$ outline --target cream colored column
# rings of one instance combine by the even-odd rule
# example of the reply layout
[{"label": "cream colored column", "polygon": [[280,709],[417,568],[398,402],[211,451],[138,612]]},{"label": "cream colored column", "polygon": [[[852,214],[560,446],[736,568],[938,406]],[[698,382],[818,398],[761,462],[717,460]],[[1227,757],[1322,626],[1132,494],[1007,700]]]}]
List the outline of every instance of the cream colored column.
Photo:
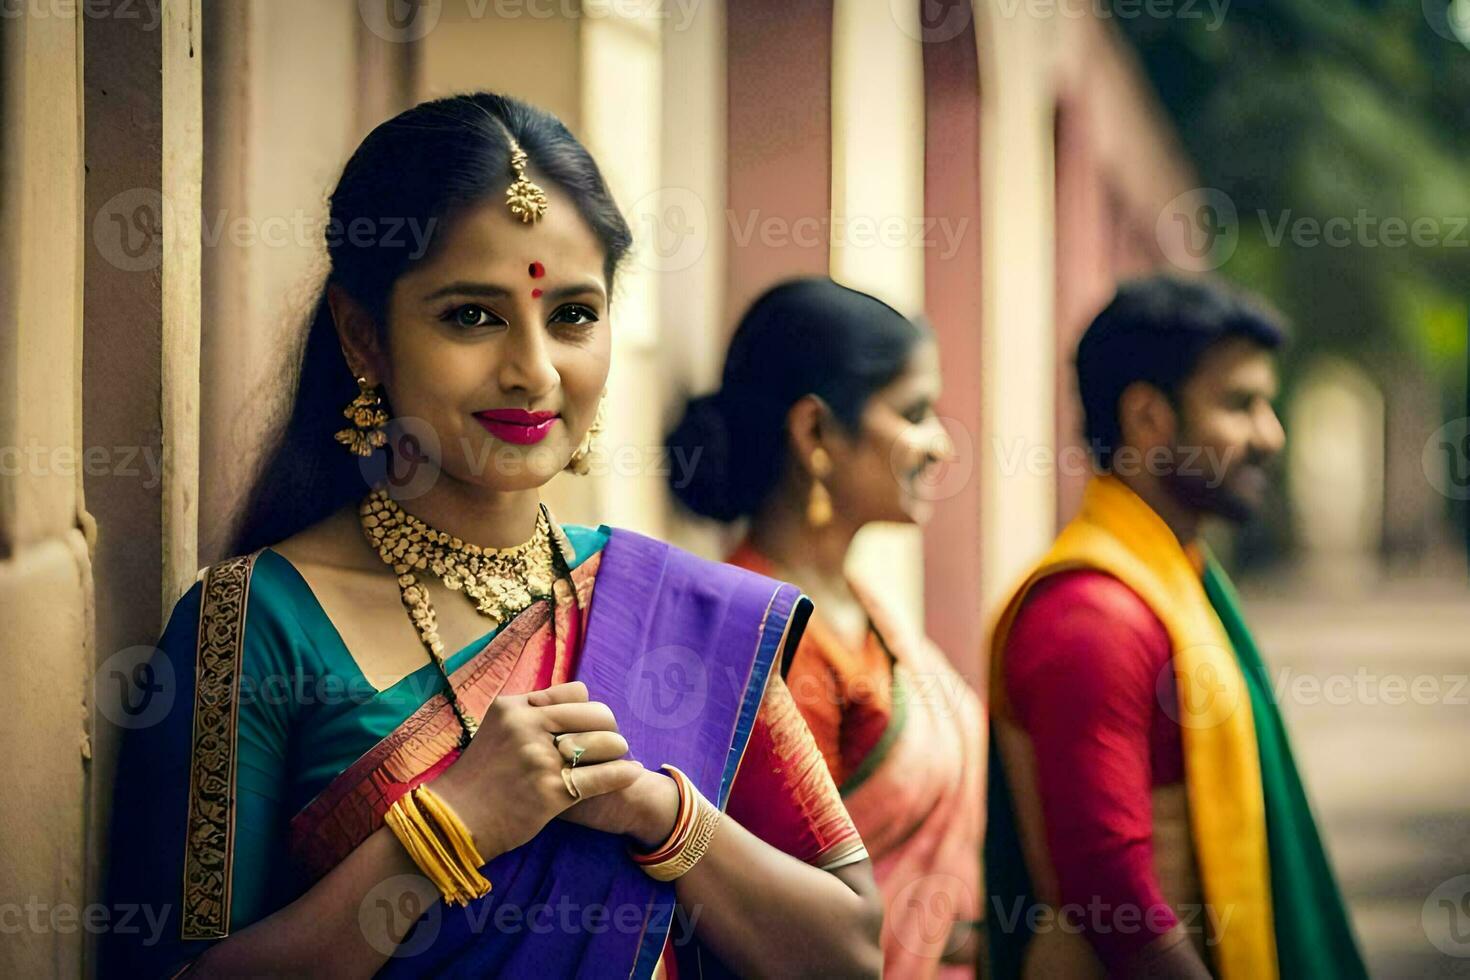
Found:
[{"label": "cream colored column", "polygon": [[[923,215],[924,92],[918,4],[877,3],[866,0],[836,0],[833,13],[831,270],[834,280],[877,296],[908,315],[922,312],[924,292]],[[882,582],[914,624],[922,624],[923,567],[921,535],[917,527],[872,524],[859,535],[849,561],[851,570],[868,582]]]},{"label": "cream colored column", "polygon": [[82,91],[82,24],[75,16],[7,16],[0,39],[0,241],[8,261],[0,265],[0,623],[0,688],[7,693],[0,734],[6,757],[6,791],[0,795],[0,907],[5,908],[6,934],[0,942],[0,975],[18,977],[80,975],[85,933],[56,925],[51,914],[79,916],[85,896],[86,687],[91,668],[92,586],[88,543],[81,496]]},{"label": "cream colored column", "polygon": [[1055,384],[1054,295],[1052,41],[1057,19],[1010,11],[998,3],[977,6],[982,98],[982,259],[985,285],[981,383],[983,429],[976,441],[977,464],[982,485],[982,586],[987,614],[1025,568],[1048,544],[1055,529],[1054,413]]},{"label": "cream colored column", "polygon": [[[605,427],[590,476],[598,491],[597,511],[586,519],[629,527],[660,538],[666,535],[667,497],[660,466],[665,406],[671,395],[659,347],[660,279],[654,241],[635,218],[635,253],[622,271],[615,292],[612,321],[613,333],[612,370],[607,389]],[[584,2],[580,41],[582,75],[580,136],[597,161],[625,215],[643,212],[649,199],[659,200],[662,193],[662,12],[672,6]],[[639,13],[618,13],[626,6]]]},{"label": "cream colored column", "polygon": [[[726,233],[728,108],[726,4],[722,0],[667,6],[674,13],[664,20],[662,31],[661,148],[659,191],[628,207],[637,247],[635,262],[651,272],[656,282],[659,341],[655,350],[664,404],[656,435],[661,438],[681,417],[687,393],[704,393],[718,387],[730,324],[726,321],[727,245]],[[711,558],[723,558],[732,544],[712,522],[687,519],[674,508],[665,488],[668,478],[659,472],[657,479],[670,513],[665,527],[671,541]],[[665,463],[674,479],[686,480],[700,461],[691,457],[670,457]]]},{"label": "cream colored column", "polygon": [[[170,0],[152,8],[116,4],[84,20],[85,253],[82,430],[87,451],[83,488],[98,531],[93,555],[97,594],[87,837],[88,894],[100,901],[108,858],[105,850],[116,754],[122,730],[132,721],[119,708],[149,694],[132,690],[133,669],[151,650],[176,599],[193,583],[198,566],[201,201],[203,137],[202,88],[202,18],[198,0]],[[95,933],[86,933],[89,959]]]},{"label": "cream colored column", "polygon": [[202,85],[203,34],[200,0],[167,0],[160,5],[162,61],[161,102],[161,185],[174,202],[176,239],[164,255],[161,270],[161,385],[163,557],[161,612],[166,617],[175,599],[193,583],[198,567],[198,536],[200,403],[201,221],[203,152]]},{"label": "cream colored column", "polygon": [[408,105],[411,39],[370,18],[368,3],[280,3],[275,0],[243,0],[210,5],[206,54],[207,133],[203,219],[204,267],[202,478],[200,523],[204,563],[224,557],[255,468],[289,409],[296,366],[292,361],[326,270],[323,234],[327,199],[348,156],[370,128]]}]

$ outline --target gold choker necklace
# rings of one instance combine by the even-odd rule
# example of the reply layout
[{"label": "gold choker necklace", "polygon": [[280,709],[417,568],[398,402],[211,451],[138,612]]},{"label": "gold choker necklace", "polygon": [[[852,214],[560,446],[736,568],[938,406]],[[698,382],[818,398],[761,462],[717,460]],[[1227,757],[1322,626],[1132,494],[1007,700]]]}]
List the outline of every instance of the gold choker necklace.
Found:
[{"label": "gold choker necklace", "polygon": [[478,729],[478,722],[460,703],[445,667],[443,645],[437,630],[437,618],[426,587],[419,582],[415,573],[428,571],[453,591],[462,591],[497,629],[539,599],[551,597],[555,575],[552,523],[544,506],[540,506],[533,536],[523,544],[501,549],[481,548],[436,529],[403,510],[380,483],[360,504],[360,524],[370,544],[396,574],[400,595],[423,644],[447,685],[447,696],[463,730],[463,745]]}]

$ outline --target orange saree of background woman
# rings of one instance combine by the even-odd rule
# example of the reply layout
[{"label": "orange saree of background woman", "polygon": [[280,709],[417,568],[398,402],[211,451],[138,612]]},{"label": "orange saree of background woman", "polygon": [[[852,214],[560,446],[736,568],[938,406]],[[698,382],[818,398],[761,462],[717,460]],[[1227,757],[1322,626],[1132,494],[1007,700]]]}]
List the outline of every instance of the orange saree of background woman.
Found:
[{"label": "orange saree of background woman", "polygon": [[[788,689],[813,733],[871,858],[886,903],[883,942],[886,978],[974,977],[973,957],[946,963],[945,951],[964,941],[966,932],[978,932],[982,908],[980,860],[983,830],[982,801],[986,747],[983,711],[977,695],[931,642],[902,623],[861,582],[848,583],[867,613],[869,625],[860,648],[844,641],[816,611],[790,663],[783,666]],[[726,560],[764,575],[774,572],[773,563],[746,541]]]}]

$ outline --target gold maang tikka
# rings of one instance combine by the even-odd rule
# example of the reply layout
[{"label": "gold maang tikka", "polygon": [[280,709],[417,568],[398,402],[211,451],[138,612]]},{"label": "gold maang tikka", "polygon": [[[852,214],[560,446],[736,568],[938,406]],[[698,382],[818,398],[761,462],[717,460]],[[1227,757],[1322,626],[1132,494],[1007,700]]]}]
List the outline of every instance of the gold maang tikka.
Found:
[{"label": "gold maang tikka", "polygon": [[548,207],[548,198],[540,186],[528,179],[526,172],[527,155],[516,140],[510,139],[511,153],[510,164],[516,176],[515,180],[507,189],[506,194],[509,207],[512,214],[519,216],[523,223],[531,223],[543,217]]}]

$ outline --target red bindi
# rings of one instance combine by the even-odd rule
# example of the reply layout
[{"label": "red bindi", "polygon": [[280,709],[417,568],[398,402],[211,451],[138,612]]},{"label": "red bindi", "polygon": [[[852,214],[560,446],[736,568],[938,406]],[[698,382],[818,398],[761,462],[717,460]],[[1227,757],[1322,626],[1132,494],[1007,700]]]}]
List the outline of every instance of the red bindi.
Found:
[{"label": "red bindi", "polygon": [[537,288],[533,289],[531,294],[534,299],[539,299],[543,294],[543,289]]},{"label": "red bindi", "polygon": [[530,276],[534,279],[542,278],[545,274],[545,269],[542,263],[538,261],[530,263],[528,271]]}]

